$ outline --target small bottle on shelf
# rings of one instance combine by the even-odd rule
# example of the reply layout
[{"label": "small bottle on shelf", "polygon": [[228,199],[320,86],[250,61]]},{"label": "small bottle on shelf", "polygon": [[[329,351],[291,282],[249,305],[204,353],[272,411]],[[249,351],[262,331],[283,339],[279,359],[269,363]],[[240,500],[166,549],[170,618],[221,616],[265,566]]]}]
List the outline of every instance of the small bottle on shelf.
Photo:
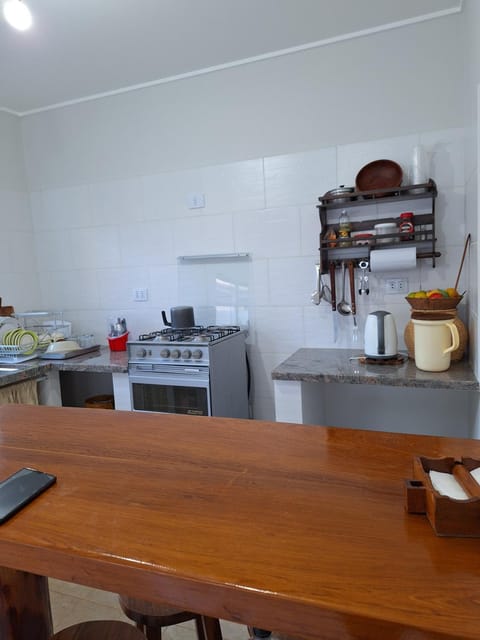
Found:
[{"label": "small bottle on shelf", "polygon": [[351,226],[348,214],[344,208],[341,213],[339,220],[339,231],[338,235],[339,239],[338,245],[341,247],[351,246],[351,242],[350,238]]}]

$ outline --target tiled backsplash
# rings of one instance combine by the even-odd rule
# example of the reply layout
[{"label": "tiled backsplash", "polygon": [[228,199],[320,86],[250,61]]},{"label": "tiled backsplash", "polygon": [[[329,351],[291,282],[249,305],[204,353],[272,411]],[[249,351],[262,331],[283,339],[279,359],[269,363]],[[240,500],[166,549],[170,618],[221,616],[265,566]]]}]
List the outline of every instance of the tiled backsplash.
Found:
[{"label": "tiled backsplash", "polygon": [[[15,300],[8,300],[20,309],[35,307],[64,310],[77,332],[93,332],[102,343],[106,343],[107,317],[118,314],[127,318],[132,335],[162,326],[160,311],[180,303],[209,307],[222,304],[226,289],[205,284],[206,300],[202,303],[198,295],[201,279],[213,277],[201,263],[193,280],[196,295],[190,295],[178,256],[242,252],[250,254],[248,265],[248,291],[243,290],[240,302],[248,308],[249,338],[254,384],[254,417],[273,419],[273,388],[270,378],[270,369],[301,346],[340,347],[363,346],[363,323],[369,311],[380,308],[393,311],[401,341],[410,310],[402,295],[385,295],[384,277],[407,277],[409,289],[452,286],[460,263],[465,235],[465,193],[463,129],[425,133],[188,170],[31,193],[33,232],[29,224],[16,225],[14,212],[25,214],[22,203],[10,207],[12,217],[7,216],[9,259],[0,253],[1,278],[10,277],[16,281]],[[422,142],[432,153],[432,176],[438,184],[437,215],[438,249],[442,254],[433,270],[429,260],[419,261],[417,269],[404,273],[370,274],[370,295],[358,297],[359,330],[358,342],[354,342],[352,319],[333,314],[325,301],[315,307],[309,299],[315,287],[315,264],[318,260],[319,227],[317,205],[319,196],[340,184],[353,185],[357,171],[368,162],[382,157],[398,161],[407,172],[414,146]],[[35,273],[32,249],[34,245],[40,292],[37,300],[27,286],[32,302],[21,295],[26,272]],[[205,194],[205,208],[189,209],[187,198],[192,194]],[[148,287],[148,302],[133,302],[133,288]],[[13,248],[17,242],[26,247],[21,262]],[[466,268],[459,287],[467,290]],[[239,281],[245,282],[245,275],[238,272]]]}]

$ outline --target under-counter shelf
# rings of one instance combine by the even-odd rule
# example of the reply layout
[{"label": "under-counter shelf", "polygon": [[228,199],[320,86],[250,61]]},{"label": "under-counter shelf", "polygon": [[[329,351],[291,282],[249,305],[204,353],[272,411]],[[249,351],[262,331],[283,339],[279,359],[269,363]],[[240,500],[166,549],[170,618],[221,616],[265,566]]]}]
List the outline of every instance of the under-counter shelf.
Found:
[{"label": "under-counter shelf", "polygon": [[[368,260],[372,249],[378,250],[412,246],[416,248],[417,259],[431,258],[433,268],[436,258],[441,255],[436,250],[435,221],[435,199],[437,195],[437,186],[431,178],[427,183],[375,190],[319,197],[320,204],[318,206],[321,226],[320,241],[320,262],[322,274],[328,272],[330,263],[339,264],[345,260]],[[393,210],[395,203],[404,202],[414,201],[408,209],[414,212],[413,220],[414,230],[408,233],[408,238],[399,230],[379,237],[374,235],[367,239],[365,237],[355,240],[355,233],[373,231],[375,224],[392,222],[399,226],[401,213],[393,211],[388,215],[383,211],[391,202]],[[342,210],[347,210],[350,219],[351,235],[347,238],[339,238],[339,217]],[[416,213],[418,200],[429,201],[426,212]],[[332,228],[336,234],[335,239],[329,238],[328,233]],[[351,208],[363,207],[366,211],[364,216],[359,209],[352,212]]]}]

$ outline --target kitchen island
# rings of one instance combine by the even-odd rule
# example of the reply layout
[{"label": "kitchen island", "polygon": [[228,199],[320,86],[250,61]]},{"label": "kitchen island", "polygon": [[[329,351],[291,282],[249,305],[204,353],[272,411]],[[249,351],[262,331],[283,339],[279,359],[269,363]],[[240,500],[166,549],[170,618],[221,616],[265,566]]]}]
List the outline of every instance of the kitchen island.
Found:
[{"label": "kitchen island", "polygon": [[414,361],[405,356],[404,361],[398,364],[368,364],[363,357],[361,350],[301,348],[271,372],[274,383],[276,419],[283,422],[288,422],[353,426],[357,428],[386,429],[403,432],[468,437],[476,434],[476,420],[480,385],[467,361],[454,362],[447,371],[436,373],[422,371],[416,368]]},{"label": "kitchen island", "polygon": [[[2,640],[32,640],[32,627],[41,639],[48,638],[50,622],[45,576],[174,605],[213,617],[280,631],[309,640],[321,638],[376,639],[408,637],[418,640],[479,639],[480,602],[478,598],[480,539],[438,538],[425,516],[407,514],[404,508],[404,479],[412,477],[414,455],[480,458],[480,442],[471,440],[405,435],[235,419],[16,405],[0,406],[0,479],[27,465],[55,474],[58,483],[0,527],[0,576],[0,628]],[[36,588],[32,589],[32,573],[37,576]]]}]

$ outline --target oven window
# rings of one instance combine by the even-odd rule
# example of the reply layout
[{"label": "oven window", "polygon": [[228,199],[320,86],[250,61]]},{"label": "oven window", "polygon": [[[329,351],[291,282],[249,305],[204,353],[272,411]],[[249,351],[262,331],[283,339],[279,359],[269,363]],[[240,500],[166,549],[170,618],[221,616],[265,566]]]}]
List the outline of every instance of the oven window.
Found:
[{"label": "oven window", "polygon": [[194,415],[209,415],[208,406],[208,389],[201,387],[189,387],[170,385],[136,383],[132,383],[133,406],[133,410]]}]

